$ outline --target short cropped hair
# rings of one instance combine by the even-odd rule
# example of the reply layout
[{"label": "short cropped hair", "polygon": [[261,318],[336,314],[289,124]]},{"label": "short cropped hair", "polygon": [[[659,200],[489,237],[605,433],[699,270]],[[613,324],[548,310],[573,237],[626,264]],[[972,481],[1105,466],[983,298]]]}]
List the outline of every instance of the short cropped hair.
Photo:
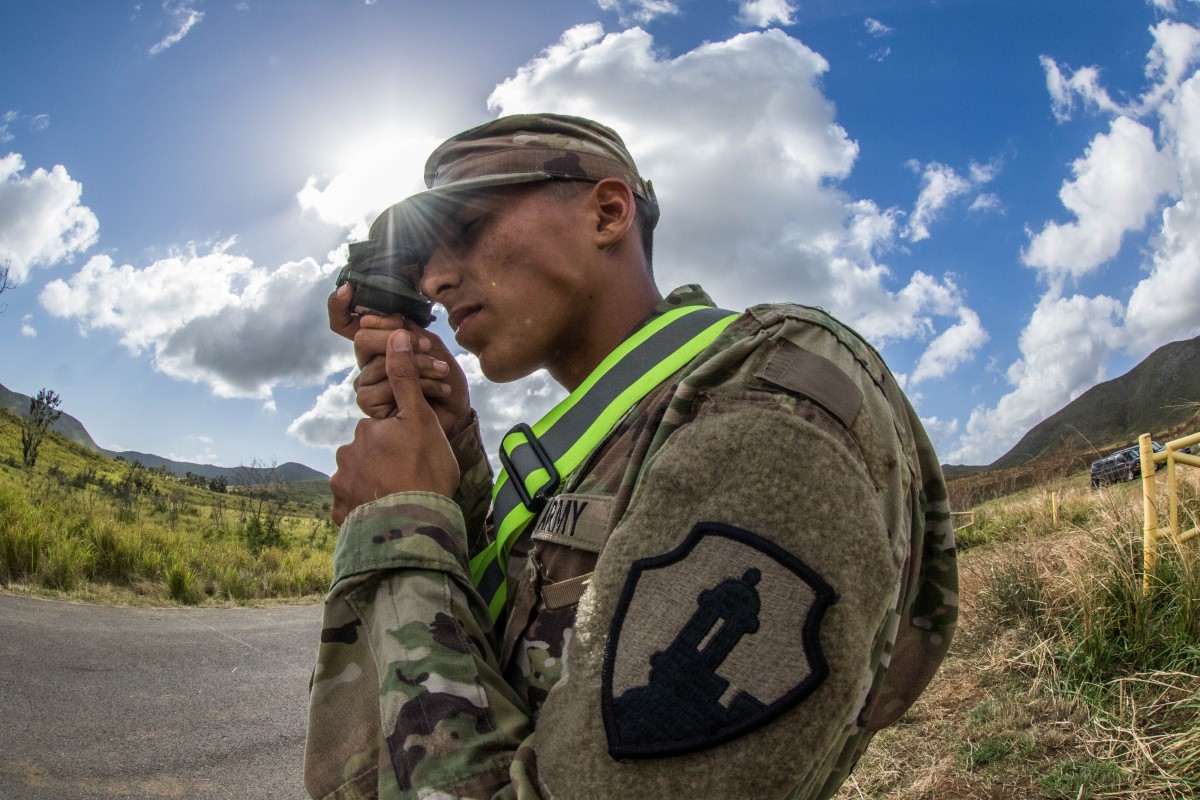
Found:
[{"label": "short cropped hair", "polygon": [[[653,277],[653,235],[654,227],[652,211],[648,202],[639,196],[634,195],[635,207],[635,226],[639,235],[643,253],[649,274]],[[574,180],[553,180],[543,183],[540,188],[558,201],[565,203],[578,197],[590,189],[592,182]]]}]

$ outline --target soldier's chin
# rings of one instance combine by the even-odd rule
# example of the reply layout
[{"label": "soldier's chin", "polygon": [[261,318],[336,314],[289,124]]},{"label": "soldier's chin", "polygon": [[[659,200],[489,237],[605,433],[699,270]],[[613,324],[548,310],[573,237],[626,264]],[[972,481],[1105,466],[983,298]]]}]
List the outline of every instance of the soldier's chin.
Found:
[{"label": "soldier's chin", "polygon": [[524,364],[489,351],[486,346],[477,351],[467,348],[477,356],[481,371],[488,381],[495,383],[506,383],[515,381],[528,376],[535,372],[537,367]]}]

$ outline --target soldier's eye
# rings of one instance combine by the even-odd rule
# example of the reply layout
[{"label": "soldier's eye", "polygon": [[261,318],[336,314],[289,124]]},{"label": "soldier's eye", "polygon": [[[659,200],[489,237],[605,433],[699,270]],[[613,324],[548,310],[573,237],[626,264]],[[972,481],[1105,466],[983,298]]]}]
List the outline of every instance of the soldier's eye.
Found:
[{"label": "soldier's eye", "polygon": [[463,246],[469,246],[475,241],[486,227],[487,215],[483,214],[479,214],[463,220],[459,223],[457,234],[458,243]]}]

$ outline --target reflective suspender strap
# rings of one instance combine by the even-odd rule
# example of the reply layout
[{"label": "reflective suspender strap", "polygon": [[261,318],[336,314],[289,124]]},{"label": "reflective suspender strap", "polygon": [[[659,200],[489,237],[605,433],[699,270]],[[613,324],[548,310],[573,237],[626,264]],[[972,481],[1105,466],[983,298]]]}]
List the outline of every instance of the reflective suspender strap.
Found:
[{"label": "reflective suspender strap", "polygon": [[558,488],[561,478],[570,475],[626,414],[653,389],[710,345],[739,314],[703,306],[685,306],[662,314],[633,334],[606,358],[580,386],[533,426],[521,424],[513,428],[501,441],[500,456],[503,468],[493,488],[492,516],[496,527],[494,540],[471,561],[472,579],[488,606],[493,622],[499,617],[506,600],[507,559],[513,543]]}]

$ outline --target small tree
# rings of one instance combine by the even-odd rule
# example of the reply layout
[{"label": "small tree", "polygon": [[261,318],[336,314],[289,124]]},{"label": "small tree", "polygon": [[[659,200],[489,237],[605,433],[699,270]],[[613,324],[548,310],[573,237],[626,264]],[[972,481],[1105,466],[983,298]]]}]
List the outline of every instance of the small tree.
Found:
[{"label": "small tree", "polygon": [[[11,259],[6,259],[2,266],[0,264],[0,294],[7,290],[16,288],[16,284],[10,279],[11,271]],[[0,303],[0,314],[6,310],[6,304]]]},{"label": "small tree", "polygon": [[121,480],[112,486],[112,492],[117,502],[118,508],[118,519],[124,522],[131,522],[137,519],[140,498],[154,491],[154,483],[151,472],[139,461],[135,460],[128,463]]},{"label": "small tree", "polygon": [[287,494],[287,487],[277,474],[277,465],[273,462],[267,465],[255,458],[249,467],[243,466],[236,469],[235,483],[242,497],[241,502],[240,535],[254,553],[259,553],[263,548],[282,546],[285,542],[282,525]]},{"label": "small tree", "polygon": [[61,399],[58,394],[43,387],[36,397],[30,399],[30,411],[22,432],[23,464],[28,468],[34,467],[38,456],[38,451],[48,428],[61,417],[62,412],[58,409]]}]

